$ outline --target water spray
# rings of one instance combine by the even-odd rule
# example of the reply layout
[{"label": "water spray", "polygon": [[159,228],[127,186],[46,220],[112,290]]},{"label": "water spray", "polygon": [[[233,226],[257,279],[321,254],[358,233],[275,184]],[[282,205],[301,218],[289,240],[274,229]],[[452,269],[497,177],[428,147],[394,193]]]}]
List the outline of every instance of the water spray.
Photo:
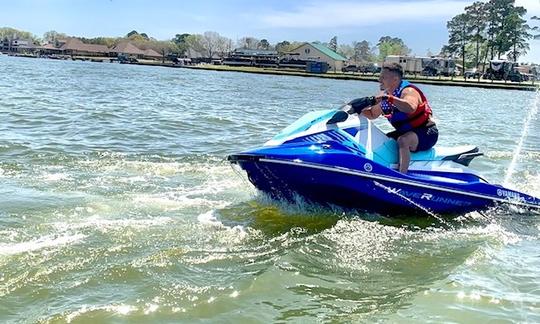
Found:
[{"label": "water spray", "polygon": [[537,91],[534,99],[532,105],[532,109],[530,109],[525,120],[523,130],[518,144],[515,150],[510,164],[507,170],[505,178],[502,185],[506,187],[510,185],[510,180],[515,170],[519,155],[520,155],[525,139],[527,138],[529,126],[534,117],[538,113],[538,109],[540,102],[540,92]]}]

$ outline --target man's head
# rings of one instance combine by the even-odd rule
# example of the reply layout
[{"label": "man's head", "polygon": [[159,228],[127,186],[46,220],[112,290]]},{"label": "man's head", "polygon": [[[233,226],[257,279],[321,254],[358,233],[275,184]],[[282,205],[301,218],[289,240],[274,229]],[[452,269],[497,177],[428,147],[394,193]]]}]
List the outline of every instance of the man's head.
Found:
[{"label": "man's head", "polygon": [[396,63],[385,63],[382,68],[381,73],[379,79],[381,90],[385,90],[390,92],[399,87],[403,76],[403,70],[400,64]]}]

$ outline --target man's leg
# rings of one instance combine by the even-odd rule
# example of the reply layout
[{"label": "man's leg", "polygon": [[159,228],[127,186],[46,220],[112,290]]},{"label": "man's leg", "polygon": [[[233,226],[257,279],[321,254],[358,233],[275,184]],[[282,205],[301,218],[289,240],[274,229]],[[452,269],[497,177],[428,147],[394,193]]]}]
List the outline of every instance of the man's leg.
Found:
[{"label": "man's leg", "polygon": [[407,173],[410,161],[410,151],[416,151],[418,144],[418,136],[414,132],[410,131],[397,138],[397,140],[399,147],[399,171],[403,173]]}]

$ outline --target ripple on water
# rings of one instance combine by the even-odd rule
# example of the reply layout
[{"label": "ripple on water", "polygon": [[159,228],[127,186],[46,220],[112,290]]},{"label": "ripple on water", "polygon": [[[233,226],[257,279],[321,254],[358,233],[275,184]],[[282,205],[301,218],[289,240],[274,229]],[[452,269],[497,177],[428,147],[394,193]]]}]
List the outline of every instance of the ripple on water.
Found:
[{"label": "ripple on water", "polygon": [[[501,320],[511,322],[538,322],[538,247],[540,228],[538,215],[510,209],[469,214],[443,224],[434,219],[392,219],[298,202],[294,205],[275,202],[259,194],[222,159],[228,154],[259,145],[307,111],[339,106],[346,100],[375,93],[375,83],[146,67],[128,65],[0,57],[1,135],[0,144],[0,289],[1,301],[0,321],[126,321],[141,322],[200,321],[201,317],[213,322],[353,322],[388,321],[481,322]],[[534,95],[524,92],[429,86],[422,86],[433,104],[441,135],[441,146],[475,144],[488,156],[474,160],[471,166],[497,183],[503,179],[522,129],[520,120],[508,120],[506,111],[525,114]],[[512,182],[518,189],[539,195],[538,118],[531,118],[529,136],[524,142]]]}]

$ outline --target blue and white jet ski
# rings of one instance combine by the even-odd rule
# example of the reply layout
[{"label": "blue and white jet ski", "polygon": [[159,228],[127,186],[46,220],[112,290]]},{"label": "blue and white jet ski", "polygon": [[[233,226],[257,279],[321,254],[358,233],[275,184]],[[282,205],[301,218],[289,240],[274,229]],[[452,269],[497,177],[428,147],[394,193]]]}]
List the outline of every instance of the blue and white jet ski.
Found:
[{"label": "blue and white jet ski", "polygon": [[261,147],[228,156],[228,160],[245,170],[251,183],[257,188],[274,198],[294,201],[299,197],[321,204],[331,204],[389,215],[401,215],[413,213],[459,214],[471,211],[484,209],[500,204],[510,204],[540,210],[540,199],[532,196],[491,183],[468,167],[472,159],[482,154],[475,145],[446,148],[436,146],[430,150],[412,153],[408,174],[398,172],[398,147],[396,141],[388,137],[382,130],[362,116],[349,115],[342,111],[326,110],[308,113],[286,128]]}]

